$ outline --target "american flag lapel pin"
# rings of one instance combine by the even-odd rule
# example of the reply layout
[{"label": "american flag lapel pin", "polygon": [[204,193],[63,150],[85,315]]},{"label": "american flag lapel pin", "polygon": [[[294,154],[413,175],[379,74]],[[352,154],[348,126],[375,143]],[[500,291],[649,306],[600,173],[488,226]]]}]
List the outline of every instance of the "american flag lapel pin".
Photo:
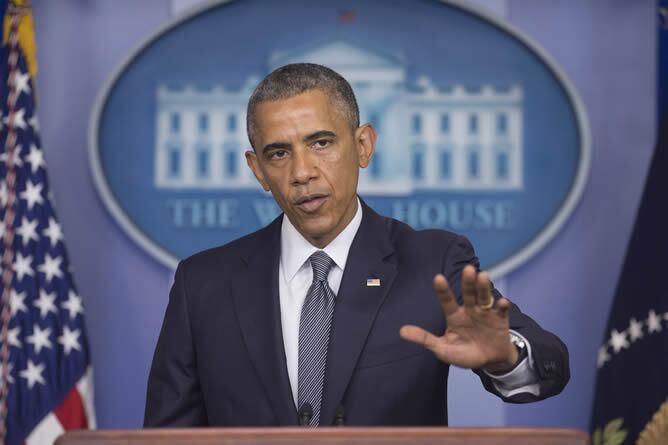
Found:
[{"label": "american flag lapel pin", "polygon": [[382,284],[381,283],[380,279],[376,278],[369,278],[368,280],[367,278],[366,285],[368,287],[378,287]]}]

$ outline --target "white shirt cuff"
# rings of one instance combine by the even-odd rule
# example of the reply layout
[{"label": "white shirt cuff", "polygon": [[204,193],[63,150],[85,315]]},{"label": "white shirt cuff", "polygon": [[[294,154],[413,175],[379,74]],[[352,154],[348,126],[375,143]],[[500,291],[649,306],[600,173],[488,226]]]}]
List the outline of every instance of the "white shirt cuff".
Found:
[{"label": "white shirt cuff", "polygon": [[493,385],[500,394],[505,397],[511,397],[520,393],[530,393],[535,396],[539,396],[540,390],[538,383],[539,378],[535,370],[530,343],[520,334],[513,330],[509,331],[521,338],[524,342],[527,348],[527,356],[511,370],[504,374],[492,374],[484,370],[482,371],[493,380]]}]

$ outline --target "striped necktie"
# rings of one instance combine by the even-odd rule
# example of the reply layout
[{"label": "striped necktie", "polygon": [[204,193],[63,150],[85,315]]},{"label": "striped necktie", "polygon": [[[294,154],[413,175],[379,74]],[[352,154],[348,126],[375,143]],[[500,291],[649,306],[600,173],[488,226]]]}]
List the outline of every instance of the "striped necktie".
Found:
[{"label": "striped necktie", "polygon": [[335,301],[335,294],[329,286],[327,279],[330,270],[335,263],[324,251],[317,251],[309,257],[313,272],[313,281],[307,293],[301,312],[299,331],[298,370],[298,406],[303,407],[305,403],[311,404],[312,416],[308,426],[313,427],[319,425],[321,405],[330,329]]}]

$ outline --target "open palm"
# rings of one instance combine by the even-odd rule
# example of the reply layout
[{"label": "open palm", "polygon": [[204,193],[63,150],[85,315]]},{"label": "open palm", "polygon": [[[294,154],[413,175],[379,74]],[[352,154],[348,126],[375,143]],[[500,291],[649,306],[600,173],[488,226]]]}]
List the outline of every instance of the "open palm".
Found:
[{"label": "open palm", "polygon": [[400,334],[403,339],[422,345],[433,352],[439,360],[463,368],[483,368],[492,372],[511,370],[518,358],[517,349],[510,343],[508,313],[510,302],[504,298],[494,301],[488,276],[485,272],[477,273],[473,266],[467,265],[462,272],[462,292],[463,306],[458,304],[444,276],[439,274],[434,277],[434,288],[445,316],[447,329],[442,336],[437,336],[417,326],[409,325],[401,327]]}]

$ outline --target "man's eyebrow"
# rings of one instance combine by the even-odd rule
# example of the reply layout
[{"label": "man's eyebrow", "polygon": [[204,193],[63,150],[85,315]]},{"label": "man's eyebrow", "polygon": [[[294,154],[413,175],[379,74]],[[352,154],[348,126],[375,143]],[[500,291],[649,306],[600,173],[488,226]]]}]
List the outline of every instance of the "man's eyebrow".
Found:
[{"label": "man's eyebrow", "polygon": [[335,133],[331,131],[327,130],[320,130],[305,136],[303,139],[304,142],[307,142],[326,137],[332,138],[336,138],[337,137]]},{"label": "man's eyebrow", "polygon": [[[304,136],[303,141],[307,142],[327,137],[331,138],[335,138],[337,137],[335,133],[331,131],[327,130],[320,130],[313,133]],[[262,150],[263,153],[266,153],[272,150],[282,150],[287,149],[291,147],[291,143],[278,141],[277,142],[273,142],[264,146]]]},{"label": "man's eyebrow", "polygon": [[267,153],[268,151],[286,149],[290,147],[290,144],[286,142],[274,142],[264,146],[262,150],[263,153]]}]

